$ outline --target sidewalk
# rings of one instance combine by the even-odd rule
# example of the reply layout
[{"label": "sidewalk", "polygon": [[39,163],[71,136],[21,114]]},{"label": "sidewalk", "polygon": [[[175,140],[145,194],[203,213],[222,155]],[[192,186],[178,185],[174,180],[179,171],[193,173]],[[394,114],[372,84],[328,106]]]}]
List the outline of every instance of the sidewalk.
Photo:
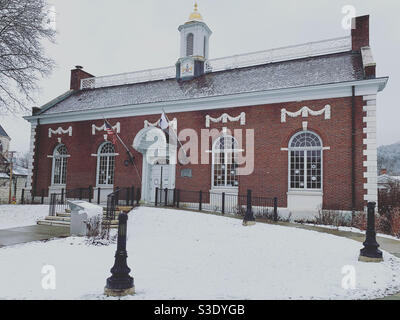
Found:
[{"label": "sidewalk", "polygon": [[30,242],[35,241],[39,241],[48,240],[54,238],[63,237],[67,237],[70,235],[70,231],[69,227],[48,226],[42,225],[31,225],[33,226],[20,227],[0,230],[0,247],[8,246],[17,244]]},{"label": "sidewalk", "polygon": [[[293,223],[279,222],[279,225],[297,228],[316,231],[330,234],[342,237],[344,237],[361,242],[361,243],[365,241],[365,233],[358,233],[347,231],[342,231],[315,226],[298,224]],[[377,236],[376,239],[379,244],[381,249],[386,251],[400,258],[400,239],[398,240],[382,237]],[[361,245],[360,249],[363,247]]]}]

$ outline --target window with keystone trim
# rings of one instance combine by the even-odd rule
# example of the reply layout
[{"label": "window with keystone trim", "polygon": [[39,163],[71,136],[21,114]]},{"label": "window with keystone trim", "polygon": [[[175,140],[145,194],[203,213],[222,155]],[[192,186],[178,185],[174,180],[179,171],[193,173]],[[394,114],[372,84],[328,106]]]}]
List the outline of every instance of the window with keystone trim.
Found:
[{"label": "window with keystone trim", "polygon": [[97,157],[97,185],[110,186],[114,184],[115,155],[116,157],[114,145],[110,142],[105,142],[99,147]]},{"label": "window with keystone trim", "polygon": [[292,190],[316,190],[314,191],[322,190],[322,152],[323,148],[322,141],[318,135],[310,131],[303,131],[295,134],[291,139],[289,143],[289,188]]},{"label": "window with keystone trim", "polygon": [[68,157],[68,152],[66,146],[62,144],[59,144],[54,150],[53,154],[52,173],[52,185],[66,185],[67,160],[69,156]]},{"label": "window with keystone trim", "polygon": [[238,144],[235,138],[231,136],[225,135],[220,137],[214,142],[212,152],[212,158],[213,156],[212,165],[212,187],[238,187],[238,176],[237,174],[238,164],[237,160]]}]

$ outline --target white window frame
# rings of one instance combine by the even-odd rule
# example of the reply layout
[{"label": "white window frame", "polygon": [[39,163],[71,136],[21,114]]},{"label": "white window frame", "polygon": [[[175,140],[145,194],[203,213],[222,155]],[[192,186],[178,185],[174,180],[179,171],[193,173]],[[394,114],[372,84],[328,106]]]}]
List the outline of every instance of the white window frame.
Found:
[{"label": "white window frame", "polygon": [[[54,149],[52,159],[52,169],[51,182],[51,186],[59,186],[64,187],[66,186],[67,172],[67,160],[70,156],[68,154],[68,151],[67,147],[63,144],[58,144]],[[65,183],[56,183],[54,182],[55,174],[55,163],[57,159],[61,159],[60,171],[62,175],[64,170],[63,170],[65,166]],[[58,150],[62,147],[65,147],[66,151],[67,149],[67,154],[63,155],[57,154]],[[60,177],[60,181],[62,181],[63,180],[61,174]],[[64,164],[64,160],[65,158],[65,162]]]},{"label": "white window frame", "polygon": [[[294,134],[291,138],[288,145],[288,189],[290,193],[290,191],[299,192],[323,192],[323,152],[324,148],[323,146],[323,142],[321,138],[318,134],[314,132],[309,130],[301,131]],[[307,151],[321,151],[321,188],[307,188]],[[304,188],[291,188],[291,151],[304,151]],[[320,142],[320,146],[316,147],[291,147],[293,140],[299,135],[304,133],[308,133],[313,135],[318,138]]]},{"label": "white window frame", "polygon": [[216,152],[215,149],[221,138],[222,139],[229,138],[233,138],[236,147],[238,147],[238,141],[233,136],[229,135],[222,135],[217,138],[213,143],[212,149],[211,151],[212,155],[211,176],[211,190],[219,190],[217,189],[226,190],[231,190],[235,191],[238,190],[239,186],[230,186],[226,184],[227,180],[227,163],[228,157],[225,155],[228,153],[232,153],[232,154],[240,152],[244,151],[240,149],[224,149],[225,157],[224,156],[225,172],[225,185],[223,186],[215,186],[214,183],[214,172],[215,158],[215,154],[219,154],[221,152]]},{"label": "white window frame", "polygon": [[[96,187],[102,187],[106,188],[107,187],[112,187],[114,186],[115,178],[115,159],[118,154],[119,153],[115,153],[115,145],[114,148],[114,153],[101,153],[102,148],[107,144],[112,144],[112,143],[108,141],[104,141],[99,147],[96,156],[97,154],[97,159],[96,180]],[[108,176],[110,168],[109,169],[110,163],[110,157],[114,157],[114,161],[113,184],[99,184],[100,165],[100,161],[101,157],[107,157],[106,174]]]}]

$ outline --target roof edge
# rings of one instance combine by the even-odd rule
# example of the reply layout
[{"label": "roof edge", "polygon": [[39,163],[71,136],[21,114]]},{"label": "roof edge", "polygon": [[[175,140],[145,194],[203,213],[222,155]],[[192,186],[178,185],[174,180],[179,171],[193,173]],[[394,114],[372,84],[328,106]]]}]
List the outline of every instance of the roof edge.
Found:
[{"label": "roof edge", "polygon": [[40,107],[40,111],[35,115],[39,115],[50,109],[52,107],[58,103],[64,100],[70,96],[75,92],[74,90],[70,90],[66,92],[53,99],[49,102]]},{"label": "roof edge", "polygon": [[[191,112],[195,104],[202,105],[195,108],[197,110],[207,110],[206,104],[210,104],[217,109],[216,104],[222,101],[228,102],[228,105],[221,106],[220,108],[232,108],[240,106],[276,103],[288,101],[298,101],[300,95],[304,95],[300,100],[307,100],[324,99],[329,97],[320,97],[323,96],[328,96],[331,91],[340,91],[340,95],[336,97],[351,96],[351,92],[350,88],[353,86],[360,88],[358,95],[376,94],[384,89],[388,81],[389,77],[379,77],[379,78],[355,80],[335,83],[331,83],[307,86],[303,86],[250,92],[220,96],[169,101],[168,103],[162,102],[148,104],[141,104],[135,105],[142,115],[153,114],[151,108],[159,110],[163,107],[180,106],[178,112]],[[103,108],[78,111],[69,111],[61,113],[30,116],[25,116],[24,119],[30,122],[34,122],[41,119],[56,123],[67,122],[71,120],[59,119],[71,117],[75,119],[74,121],[84,121],[88,115],[92,119],[98,119],[92,114],[104,114],[112,112],[115,115],[120,112],[125,112],[127,109],[132,110],[132,105],[122,105]],[[182,105],[190,105],[192,109],[186,110],[181,108]],[[268,102],[267,98],[274,95],[274,102]],[[237,105],[232,104],[232,100],[237,100]],[[313,91],[320,93],[313,96]],[[125,115],[120,117],[135,116],[133,115]],[[286,99],[284,95],[285,95],[293,100]],[[79,120],[82,115],[85,119]],[[343,95],[343,92],[348,93],[348,95]],[[54,122],[50,119],[58,119]]]}]

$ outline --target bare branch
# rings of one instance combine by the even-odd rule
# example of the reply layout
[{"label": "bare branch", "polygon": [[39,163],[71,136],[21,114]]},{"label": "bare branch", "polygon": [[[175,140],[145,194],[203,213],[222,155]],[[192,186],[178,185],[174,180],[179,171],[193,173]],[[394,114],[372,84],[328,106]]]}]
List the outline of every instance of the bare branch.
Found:
[{"label": "bare branch", "polygon": [[42,40],[47,40],[51,42],[55,42],[55,31],[50,28],[48,24],[48,6],[45,0],[0,0],[0,113],[25,111],[29,108],[26,106],[34,101],[33,96],[34,91],[37,90],[37,83],[41,77],[49,75],[54,66],[54,62],[45,56]]}]

